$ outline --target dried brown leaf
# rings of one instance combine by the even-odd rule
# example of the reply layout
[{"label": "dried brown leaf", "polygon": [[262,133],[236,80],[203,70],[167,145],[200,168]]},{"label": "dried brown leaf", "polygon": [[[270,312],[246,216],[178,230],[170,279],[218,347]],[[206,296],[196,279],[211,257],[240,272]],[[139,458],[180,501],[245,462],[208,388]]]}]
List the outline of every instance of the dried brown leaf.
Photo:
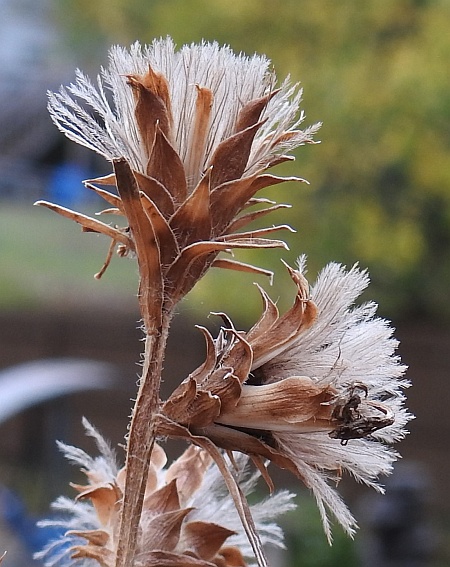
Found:
[{"label": "dried brown leaf", "polygon": [[[171,129],[173,125],[170,91],[168,82],[165,76],[161,73],[157,72],[149,65],[148,72],[144,75],[140,77],[143,85],[156,96],[161,99],[166,109],[169,125],[169,129]],[[170,138],[170,131],[164,133]]]},{"label": "dried brown leaf", "polygon": [[94,278],[99,280],[104,274],[106,270],[109,266],[112,259],[113,254],[117,244],[116,240],[112,240],[108,249],[107,255],[103,264],[103,265],[99,271],[95,274],[94,273]]},{"label": "dried brown leaf", "polygon": [[197,382],[191,378],[187,378],[175,389],[169,398],[164,404],[162,408],[163,413],[171,420],[181,423],[185,422],[187,413],[197,394]]},{"label": "dried brown leaf", "polygon": [[298,177],[291,177],[287,178],[266,174],[256,175],[223,183],[219,186],[215,187],[211,194],[211,209],[213,233],[215,235],[223,234],[228,228],[238,214],[254,196],[257,192],[266,187],[278,184],[287,181],[299,181]]},{"label": "dried brown leaf", "polygon": [[283,230],[286,230],[292,233],[297,232],[293,228],[288,225],[278,225],[270,227],[261,229],[254,229],[256,230],[241,233],[227,234],[220,238],[221,241],[227,242],[231,242],[244,239],[254,239],[276,232]]},{"label": "dried brown leaf", "polygon": [[117,208],[108,208],[106,209],[102,209],[102,210],[95,213],[95,214],[99,216],[100,215],[110,214],[113,215],[119,215],[123,216],[124,212]]},{"label": "dried brown leaf", "polygon": [[185,161],[187,165],[187,169],[186,174],[188,181],[192,179],[198,179],[202,171],[204,164],[204,157],[209,126],[211,118],[211,110],[213,102],[213,94],[210,89],[196,85],[197,95],[194,121],[191,130],[190,138],[188,146],[188,152]]},{"label": "dried brown leaf", "polygon": [[200,387],[205,390],[218,397],[221,403],[220,408],[221,413],[226,408],[234,407],[238,403],[241,392],[241,383],[239,378],[230,371],[231,369],[225,367],[221,367],[216,370],[202,383]]},{"label": "dried brown leaf", "polygon": [[122,496],[121,492],[117,486],[112,484],[99,486],[90,486],[84,487],[74,484],[70,485],[80,492],[77,496],[77,500],[89,498],[96,510],[97,515],[100,521],[104,525],[109,525],[114,515],[117,510],[118,504]]},{"label": "dried brown leaf", "polygon": [[[286,155],[275,156],[271,161],[264,165],[264,170],[267,170],[283,163],[295,161],[295,157],[294,156]],[[302,181],[308,184],[310,183],[306,180],[302,179]]]},{"label": "dried brown leaf", "polygon": [[272,206],[245,214],[239,217],[228,226],[227,232],[230,233],[234,232],[240,229],[250,223],[270,213],[283,208],[290,208],[292,205],[284,204],[276,204]]},{"label": "dried brown leaf", "polygon": [[82,559],[86,558],[93,559],[99,563],[103,567],[113,567],[114,563],[115,555],[112,551],[104,547],[100,547],[93,545],[81,545],[72,547],[73,551],[71,555],[71,559]]},{"label": "dried brown leaf", "polygon": [[266,107],[268,103],[273,97],[274,95],[278,93],[280,89],[278,89],[260,98],[251,100],[243,106],[238,115],[235,127],[235,132],[240,132],[258,123],[260,119],[261,114]]},{"label": "dried brown leaf", "polygon": [[152,551],[147,553],[138,555],[136,560],[145,567],[217,567],[217,565],[208,561],[194,557],[185,554],[175,553],[164,551]]},{"label": "dried brown leaf", "polygon": [[[89,182],[85,181],[84,183],[85,187],[93,191],[105,200],[111,205],[116,208],[123,213],[122,205],[120,197],[110,192],[103,189],[97,187]],[[114,182],[115,187],[115,177],[113,174]]]},{"label": "dried brown leaf", "polygon": [[192,552],[197,556],[203,559],[209,560],[213,560],[216,555],[224,543],[230,536],[237,533],[217,524],[199,521],[187,522],[182,531],[180,543],[180,548],[188,550]]},{"label": "dried brown leaf", "polygon": [[209,162],[208,167],[212,167],[211,180],[211,190],[227,182],[241,178],[245,171],[252,144],[257,131],[263,123],[259,122],[240,131],[221,142],[217,147]]},{"label": "dried brown leaf", "polygon": [[207,329],[201,326],[196,327],[203,333],[206,343],[206,353],[205,360],[200,367],[199,367],[190,374],[190,378],[194,379],[198,382],[210,375],[213,371],[215,367],[216,363],[216,353],[214,341],[211,335]]},{"label": "dried brown leaf", "polygon": [[92,179],[85,180],[83,183],[86,184],[98,184],[108,186],[116,186],[116,181],[114,173],[110,174]]},{"label": "dried brown leaf", "polygon": [[[163,415],[158,415],[158,433],[172,437],[187,439],[205,449],[216,463],[222,475],[234,502],[243,526],[256,557],[259,567],[269,567],[247,502],[233,474],[229,469],[217,446],[221,446],[213,438],[220,440],[224,438],[222,432],[227,430],[235,438],[228,442],[229,447],[222,448],[241,451],[236,440],[241,438],[241,432],[230,428],[214,424],[205,428],[200,428],[191,432],[186,428],[169,420]],[[266,449],[266,454],[277,453],[257,439],[242,433],[243,438],[252,438],[252,448],[262,447]],[[292,462],[280,455],[279,462],[285,462],[291,466]],[[258,450],[244,451],[248,454],[259,454]]]},{"label": "dried brown leaf", "polygon": [[163,285],[159,246],[152,225],[143,209],[136,180],[131,169],[125,159],[120,159],[113,162],[116,177],[118,190],[122,199],[123,205],[134,241],[140,270],[140,279],[139,296],[144,323],[147,330],[159,328],[161,324],[162,313]]},{"label": "dried brown leaf", "polygon": [[207,450],[215,462],[220,471],[234,502],[242,524],[254,553],[259,567],[268,567],[268,563],[265,554],[260,538],[252,517],[248,503],[238,483],[233,474],[229,469],[222,454],[212,442],[206,437],[196,435],[195,442]]},{"label": "dried brown leaf", "polygon": [[253,197],[248,200],[244,208],[248,208],[257,205],[261,204],[268,205],[274,205],[277,203],[276,202],[270,199],[262,197]]},{"label": "dried brown leaf", "polygon": [[184,509],[176,510],[156,515],[146,526],[145,532],[142,533],[143,540],[142,545],[142,549],[161,549],[169,551],[174,551],[178,543],[183,522],[186,517],[193,508],[186,508]]},{"label": "dried brown leaf", "polygon": [[189,426],[191,425],[201,427],[212,423],[219,414],[221,405],[220,399],[209,391],[202,390],[198,388],[196,382],[191,378],[189,378],[180,385],[163,405],[162,412],[175,422]]},{"label": "dried brown leaf", "polygon": [[[132,89],[135,100],[135,116],[141,138],[146,151],[147,155],[151,156],[155,140],[157,128],[166,133],[166,136],[170,136],[170,116],[164,100],[156,93],[152,89],[150,84],[152,71],[150,69],[148,75],[144,76],[132,75],[127,75],[128,83]],[[146,80],[150,77],[150,81]]]},{"label": "dried brown leaf", "polygon": [[86,231],[104,234],[117,241],[120,242],[129,248],[134,249],[133,241],[121,230],[113,227],[98,220],[76,212],[64,207],[43,200],[39,200],[33,204],[43,206],[55,212],[80,224]]},{"label": "dried brown leaf", "polygon": [[255,466],[260,472],[262,477],[266,483],[268,487],[271,494],[274,492],[275,488],[274,484],[270,476],[268,471],[264,460],[258,455],[251,455],[252,462]]},{"label": "dried brown leaf", "polygon": [[167,219],[175,212],[175,205],[172,197],[166,188],[158,180],[138,172],[133,171],[138,184],[139,190],[149,197],[149,198],[155,205],[164,217]]},{"label": "dried brown leaf", "polygon": [[143,511],[147,510],[156,515],[174,511],[180,509],[180,502],[176,483],[175,479],[159,489],[151,492],[150,494],[145,497],[143,505]]},{"label": "dried brown leaf", "polygon": [[74,535],[85,539],[92,545],[102,547],[106,546],[109,540],[109,535],[106,531],[100,530],[71,530],[67,532],[66,531],[66,535]]},{"label": "dried brown leaf", "polygon": [[241,384],[245,382],[247,379],[252,366],[253,358],[253,352],[251,346],[243,336],[233,330],[228,331],[234,335],[235,341],[231,349],[224,353],[221,363],[223,366],[232,368],[235,375]]},{"label": "dried brown leaf", "polygon": [[250,238],[231,242],[220,242],[214,241],[198,242],[185,247],[171,266],[167,272],[167,281],[171,283],[170,295],[174,303],[185,296],[187,292],[191,289],[204,273],[207,266],[211,264],[218,252],[225,251],[232,249],[273,248],[278,247],[287,248],[287,246],[283,241],[258,238],[254,239]]},{"label": "dried brown leaf", "polygon": [[[306,280],[303,278],[304,282],[300,283],[296,282],[298,286],[298,292],[293,307],[277,320],[267,332],[257,337],[251,343],[254,354],[254,361],[252,369],[256,369],[269,360],[274,357],[276,353],[286,349],[289,344],[298,337],[299,334],[309,328],[314,321],[317,315],[317,308],[313,301],[309,298],[309,293]],[[294,278],[301,275],[292,270],[291,276]]]},{"label": "dried brown leaf", "polygon": [[157,180],[163,185],[172,197],[176,207],[181,205],[185,200],[187,196],[187,183],[183,164],[178,154],[169,141],[161,128],[157,125],[156,130],[155,141],[149,159],[146,172],[148,176]]},{"label": "dried brown leaf", "polygon": [[[273,239],[269,239],[261,238],[257,236],[252,236],[252,232],[247,235],[244,232],[242,235],[238,234],[232,236],[236,236],[236,238],[232,238],[223,243],[229,248],[246,248],[250,249],[255,248],[284,248],[285,250],[289,250],[288,245],[284,241]],[[225,239],[228,237],[224,237],[224,241]]]},{"label": "dried brown leaf", "polygon": [[223,563],[217,563],[217,567],[246,567],[247,565],[240,551],[235,547],[223,547],[220,551],[220,555],[223,559]]},{"label": "dried brown leaf", "polygon": [[234,270],[235,271],[250,273],[266,276],[270,278],[270,282],[272,282],[273,276],[273,272],[262,268],[234,260],[229,259],[225,258],[217,258],[211,263],[211,267]]},{"label": "dried brown leaf", "polygon": [[202,449],[191,444],[179,458],[171,464],[166,473],[166,481],[169,482],[175,480],[181,505],[185,506],[186,503],[200,487],[203,481],[205,473],[211,464],[212,460],[209,454]]},{"label": "dried brown leaf", "polygon": [[153,228],[153,230],[157,239],[160,252],[162,268],[171,264],[179,253],[179,249],[177,241],[173,232],[167,221],[153,202],[147,195],[141,192],[140,195],[143,209]]},{"label": "dried brown leaf", "polygon": [[[254,432],[259,437],[249,434],[250,430],[244,431],[215,423],[204,428],[198,429],[193,428],[191,435],[193,440],[200,436],[205,436],[218,447],[231,451],[238,451],[251,456],[258,455],[269,460],[281,468],[288,470],[298,476],[298,471],[294,462],[269,444],[274,442],[270,434],[264,437],[261,431]],[[175,428],[173,424],[168,423],[164,424],[160,424],[162,434],[176,437],[180,436],[181,428]]]},{"label": "dried brown leaf", "polygon": [[262,288],[257,284],[256,284],[263,300],[263,311],[262,315],[255,325],[250,329],[246,336],[247,341],[251,342],[256,340],[259,337],[264,335],[275,323],[279,317],[279,311],[276,305]]},{"label": "dried brown leaf", "polygon": [[290,377],[272,384],[253,386],[244,385],[237,405],[224,408],[215,422],[236,427],[258,429],[265,431],[284,431],[297,432],[329,430],[332,413],[332,408],[329,403],[332,398],[336,396],[336,391],[329,386],[319,386],[307,377]]},{"label": "dried brown leaf", "polygon": [[210,237],[211,233],[210,200],[210,190],[209,186],[210,176],[209,171],[201,180],[195,189],[181,205],[170,219],[169,223],[172,230],[177,236],[180,249],[197,241],[206,240]]}]

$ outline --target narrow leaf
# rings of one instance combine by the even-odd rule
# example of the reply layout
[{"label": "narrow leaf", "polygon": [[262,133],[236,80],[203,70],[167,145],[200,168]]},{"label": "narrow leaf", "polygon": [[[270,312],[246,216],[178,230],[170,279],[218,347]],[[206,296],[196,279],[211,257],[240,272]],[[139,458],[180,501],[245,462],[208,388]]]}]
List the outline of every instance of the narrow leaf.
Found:
[{"label": "narrow leaf", "polygon": [[211,233],[210,200],[210,190],[209,186],[210,178],[210,171],[200,181],[197,186],[191,194],[181,205],[169,221],[170,226],[173,232],[177,235],[180,248],[182,248],[197,241],[206,240],[210,237]]},{"label": "narrow leaf", "polygon": [[213,371],[216,365],[216,353],[214,340],[209,332],[206,328],[201,326],[196,327],[202,332],[206,342],[206,353],[205,360],[202,365],[190,374],[188,378],[192,378],[196,380],[200,380],[200,377],[205,378],[209,376]]},{"label": "narrow leaf", "polygon": [[236,271],[243,272],[251,273],[266,276],[270,278],[270,282],[272,282],[273,276],[273,272],[271,271],[238,261],[225,258],[217,258],[212,262],[211,267],[234,270]]},{"label": "narrow leaf", "polygon": [[246,338],[250,343],[266,333],[272,327],[279,317],[279,311],[276,305],[262,288],[256,284],[261,294],[263,302],[263,311],[262,315],[255,325],[252,327],[246,335]]},{"label": "narrow leaf", "polygon": [[213,94],[210,89],[196,85],[197,93],[194,122],[191,129],[191,133],[186,160],[186,175],[188,183],[192,184],[190,180],[199,178],[202,172],[204,165],[204,157],[208,132],[211,118],[211,112],[213,100]]},{"label": "narrow leaf", "polygon": [[92,179],[85,180],[83,183],[86,185],[87,184],[98,184],[108,186],[116,186],[116,181],[114,173],[112,173],[107,175]]},{"label": "narrow leaf", "polygon": [[76,212],[64,207],[43,200],[39,200],[33,204],[43,206],[55,212],[80,224],[86,231],[104,234],[117,241],[120,242],[129,248],[134,249],[133,241],[122,231],[109,225],[80,213]]},{"label": "narrow leaf", "polygon": [[229,225],[226,232],[230,233],[234,232],[240,229],[250,223],[270,213],[283,208],[289,208],[292,206],[288,204],[276,204],[272,206],[245,214],[239,217]]},{"label": "narrow leaf", "polygon": [[255,194],[263,188],[281,183],[287,181],[300,181],[297,177],[284,178],[267,174],[260,174],[254,176],[225,183],[217,187],[212,191],[211,198],[212,224],[215,235],[222,234],[233,221],[238,213],[246,206],[248,201],[253,198]]},{"label": "narrow leaf", "polygon": [[146,151],[147,157],[151,155],[155,140],[157,128],[169,135],[170,127],[170,121],[168,112],[163,100],[149,88],[145,81],[145,77],[136,75],[128,75],[128,84],[132,88],[135,101],[135,116],[141,138]]},{"label": "narrow leaf", "polygon": [[146,328],[149,333],[160,326],[162,317],[163,285],[159,247],[153,228],[143,209],[136,180],[131,169],[125,159],[120,159],[113,162],[119,193],[122,199],[124,211],[127,217],[134,242],[140,268],[140,281],[139,298]]},{"label": "narrow leaf", "polygon": [[283,230],[286,230],[292,233],[297,232],[293,228],[288,225],[279,225],[262,229],[258,229],[253,231],[231,234],[224,235],[220,240],[226,242],[231,242],[246,239],[257,239],[262,236]]},{"label": "narrow leaf", "polygon": [[173,198],[164,186],[156,179],[135,171],[133,171],[140,190],[150,198],[165,218],[169,218],[174,213],[175,209]]},{"label": "narrow leaf", "polygon": [[163,267],[171,264],[179,253],[179,248],[174,233],[166,220],[158,208],[146,194],[141,192],[140,195],[143,209],[153,228],[155,234],[158,241],[161,258],[161,263]]},{"label": "narrow leaf", "polygon": [[231,136],[220,143],[217,147],[209,163],[212,168],[211,181],[211,188],[213,189],[227,182],[241,178],[245,170],[248,160],[255,135],[263,123],[257,123]]},{"label": "narrow leaf", "polygon": [[149,159],[146,172],[149,177],[153,177],[163,185],[172,197],[176,206],[178,206],[186,199],[187,193],[187,183],[183,164],[178,154],[168,140],[162,129],[158,125],[156,129],[155,141]]},{"label": "narrow leaf", "polygon": [[[214,256],[221,251],[226,251],[230,249],[237,249],[270,248],[281,247],[287,249],[287,245],[283,241],[259,238],[246,238],[230,242],[220,242],[214,241],[198,242],[190,245],[183,249],[180,254],[171,266],[167,272],[167,280],[172,286],[170,293],[173,301],[177,301],[188,292],[203,274],[208,264],[208,256]],[[195,261],[199,261],[198,265],[194,267]],[[215,257],[211,257],[209,261],[212,262]]]},{"label": "narrow leaf", "polygon": [[254,358],[253,369],[257,368],[272,358],[278,353],[286,349],[292,341],[296,340],[299,334],[309,328],[314,321],[317,315],[317,308],[314,302],[310,299],[308,282],[300,273],[288,267],[291,276],[297,286],[297,293],[294,304],[283,316],[278,319],[264,335],[260,335],[252,342],[252,346],[254,353]]},{"label": "narrow leaf", "polygon": [[[84,182],[85,187],[93,191],[108,202],[108,203],[122,212],[122,205],[120,197],[108,191],[99,188],[92,184],[88,182]],[[115,175],[114,177],[114,186],[115,184]]]},{"label": "narrow leaf", "polygon": [[252,100],[245,104],[239,113],[235,127],[235,132],[239,132],[245,130],[245,129],[254,125],[259,121],[261,114],[266,107],[269,101],[278,93],[280,89],[278,89],[260,98]]}]

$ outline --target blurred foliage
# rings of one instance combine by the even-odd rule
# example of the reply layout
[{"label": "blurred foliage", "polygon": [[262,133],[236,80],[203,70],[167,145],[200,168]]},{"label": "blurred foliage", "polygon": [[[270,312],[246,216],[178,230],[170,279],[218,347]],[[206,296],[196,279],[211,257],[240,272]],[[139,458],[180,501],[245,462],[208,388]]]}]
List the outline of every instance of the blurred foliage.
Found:
[{"label": "blurred foliage", "polygon": [[[368,0],[364,2],[323,0],[245,0],[214,0],[54,0],[57,17],[67,31],[67,47],[74,50],[81,67],[84,61],[90,70],[105,62],[106,47],[111,43],[151,42],[154,37],[171,35],[179,45],[205,39],[229,44],[237,51],[266,53],[272,60],[280,80],[287,74],[304,85],[304,106],[308,124],[322,120],[324,124],[320,132],[321,145],[299,149],[296,163],[279,171],[303,176],[311,182],[310,187],[281,186],[273,194],[277,200],[294,203],[294,209],[271,220],[289,222],[300,231],[295,237],[287,236],[292,252],[282,256],[291,263],[303,251],[309,255],[312,273],[329,260],[368,267],[372,277],[371,293],[390,317],[450,319],[450,244],[450,108],[448,63],[450,55],[450,3],[446,0]],[[225,299],[236,305],[236,313],[242,310],[242,289],[236,290],[236,281],[242,282],[242,276],[230,275],[220,287],[221,310]],[[196,296],[213,303],[220,283],[214,275],[207,285],[200,286]],[[270,268],[280,271],[276,254]],[[260,255],[261,262],[267,266],[267,255]]]},{"label": "blurred foliage", "polygon": [[297,506],[295,510],[285,515],[282,520],[283,528],[285,534],[288,560],[291,567],[328,567],[333,566],[358,567],[361,563],[356,542],[343,532],[340,526],[333,525],[333,546],[328,545],[323,530],[322,522],[315,502],[306,491],[301,491],[295,498]]}]

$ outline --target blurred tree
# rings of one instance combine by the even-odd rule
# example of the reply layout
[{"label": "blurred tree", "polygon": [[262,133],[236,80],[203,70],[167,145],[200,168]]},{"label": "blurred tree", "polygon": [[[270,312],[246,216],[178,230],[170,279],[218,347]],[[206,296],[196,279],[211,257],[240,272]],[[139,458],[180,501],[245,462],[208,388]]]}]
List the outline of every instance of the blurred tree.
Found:
[{"label": "blurred tree", "polygon": [[[350,0],[282,0],[210,1],[204,0],[62,0],[55,3],[61,22],[66,26],[70,45],[91,63],[96,62],[92,52],[99,52],[98,63],[104,63],[105,46],[110,43],[150,42],[154,37],[171,35],[178,44],[206,39],[230,44],[237,51],[266,53],[272,60],[280,78],[289,73],[304,84],[307,124],[320,120],[325,122],[320,134],[322,145],[300,150],[297,163],[286,168],[311,180],[311,188],[284,186],[273,194],[277,200],[293,203],[295,208],[288,216],[293,226],[300,229],[300,235],[288,237],[293,252],[285,258],[292,262],[300,252],[307,252],[313,263],[311,273],[331,259],[351,264],[356,261],[369,268],[374,283],[371,292],[390,316],[449,319],[450,249],[450,110],[448,61],[450,54],[450,3],[446,0],[367,0],[361,4]],[[232,284],[224,286],[222,297],[239,300]],[[203,295],[216,286],[203,286],[199,291]]]}]

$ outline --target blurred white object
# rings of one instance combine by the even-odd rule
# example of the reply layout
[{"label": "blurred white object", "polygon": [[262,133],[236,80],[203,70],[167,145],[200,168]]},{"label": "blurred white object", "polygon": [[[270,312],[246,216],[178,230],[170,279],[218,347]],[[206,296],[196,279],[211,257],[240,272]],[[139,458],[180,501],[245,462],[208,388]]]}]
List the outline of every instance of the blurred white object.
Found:
[{"label": "blurred white object", "polygon": [[81,359],[48,359],[20,364],[0,371],[0,424],[16,414],[29,407],[57,397],[81,391],[111,388],[116,384],[115,376],[116,370],[113,365],[103,362]]}]

